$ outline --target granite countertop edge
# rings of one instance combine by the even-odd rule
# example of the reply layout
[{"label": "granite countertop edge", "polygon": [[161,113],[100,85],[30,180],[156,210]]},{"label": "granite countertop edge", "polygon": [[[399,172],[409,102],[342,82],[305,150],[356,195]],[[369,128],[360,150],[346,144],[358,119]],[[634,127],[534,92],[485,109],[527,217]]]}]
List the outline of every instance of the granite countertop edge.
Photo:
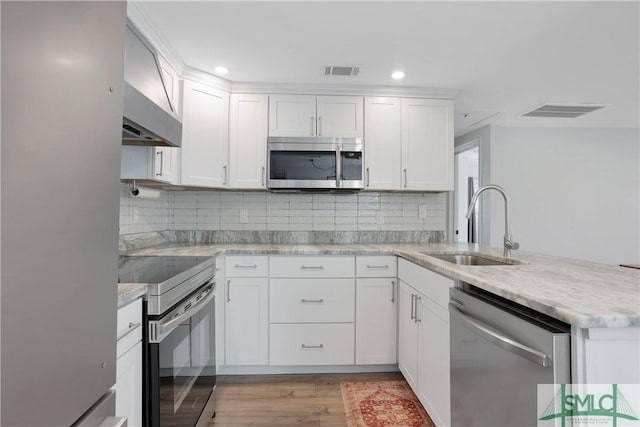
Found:
[{"label": "granite countertop edge", "polygon": [[[390,243],[386,244],[289,245],[249,244],[166,245],[130,251],[125,255],[172,255],[176,256],[263,255],[395,255],[455,280],[460,280],[579,328],[603,328],[640,327],[640,271],[616,266],[538,254],[522,251],[514,252],[513,259],[519,265],[497,266],[468,266],[452,264],[430,256],[424,253],[477,253],[487,258],[502,259],[502,248],[480,248],[476,245],[447,243],[425,244]],[[118,294],[118,308],[146,294],[146,285],[120,284]],[[616,283],[604,289],[602,283]]]}]

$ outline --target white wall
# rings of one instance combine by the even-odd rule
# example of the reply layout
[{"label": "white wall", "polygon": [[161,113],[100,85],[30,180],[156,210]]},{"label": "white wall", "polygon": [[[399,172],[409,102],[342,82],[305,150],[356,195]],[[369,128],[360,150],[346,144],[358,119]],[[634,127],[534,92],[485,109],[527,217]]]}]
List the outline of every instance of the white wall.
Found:
[{"label": "white wall", "polygon": [[[640,134],[638,129],[524,128],[508,128],[492,126],[490,146],[490,182],[504,187],[511,199],[511,232],[514,239],[520,243],[523,250],[611,264],[628,263],[640,263]],[[500,196],[496,194],[491,196],[490,246],[502,246],[504,227],[503,203]]]}]

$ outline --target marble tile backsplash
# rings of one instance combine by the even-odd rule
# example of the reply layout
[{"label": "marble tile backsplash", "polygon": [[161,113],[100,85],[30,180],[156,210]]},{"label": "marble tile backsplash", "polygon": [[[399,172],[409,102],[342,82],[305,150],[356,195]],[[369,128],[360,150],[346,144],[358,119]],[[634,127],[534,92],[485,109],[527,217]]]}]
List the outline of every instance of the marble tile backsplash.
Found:
[{"label": "marble tile backsplash", "polygon": [[273,231],[302,232],[423,231],[444,231],[446,227],[446,193],[385,193],[365,192],[354,194],[277,194],[265,192],[185,191],[162,191],[158,199],[144,200],[129,197],[129,184],[123,184],[121,189],[120,235],[164,231]]}]

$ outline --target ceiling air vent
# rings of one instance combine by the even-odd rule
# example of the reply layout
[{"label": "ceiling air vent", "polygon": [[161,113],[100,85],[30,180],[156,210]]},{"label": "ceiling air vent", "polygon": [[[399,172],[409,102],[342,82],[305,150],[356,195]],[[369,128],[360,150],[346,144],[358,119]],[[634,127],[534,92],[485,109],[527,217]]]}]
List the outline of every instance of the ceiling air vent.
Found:
[{"label": "ceiling air vent", "polygon": [[576,118],[604,107],[604,105],[595,105],[575,104],[571,105],[565,104],[559,104],[555,105],[549,104],[544,105],[521,115],[525,117],[536,117],[559,118]]},{"label": "ceiling air vent", "polygon": [[324,66],[324,76],[357,76],[360,71],[360,67],[356,66]]}]

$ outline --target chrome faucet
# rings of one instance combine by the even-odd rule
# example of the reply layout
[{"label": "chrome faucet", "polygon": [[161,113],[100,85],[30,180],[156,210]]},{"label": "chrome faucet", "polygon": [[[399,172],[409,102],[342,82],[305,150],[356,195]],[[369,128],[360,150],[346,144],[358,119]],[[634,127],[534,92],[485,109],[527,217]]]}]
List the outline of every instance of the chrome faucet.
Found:
[{"label": "chrome faucet", "polygon": [[504,257],[511,257],[511,250],[517,250],[519,247],[519,243],[513,241],[510,234],[509,215],[509,199],[504,189],[497,185],[490,184],[481,187],[474,193],[470,202],[466,216],[467,219],[470,219],[472,215],[477,201],[481,193],[486,190],[493,189],[498,191],[503,196],[505,203],[505,232],[503,241],[504,249]]}]

